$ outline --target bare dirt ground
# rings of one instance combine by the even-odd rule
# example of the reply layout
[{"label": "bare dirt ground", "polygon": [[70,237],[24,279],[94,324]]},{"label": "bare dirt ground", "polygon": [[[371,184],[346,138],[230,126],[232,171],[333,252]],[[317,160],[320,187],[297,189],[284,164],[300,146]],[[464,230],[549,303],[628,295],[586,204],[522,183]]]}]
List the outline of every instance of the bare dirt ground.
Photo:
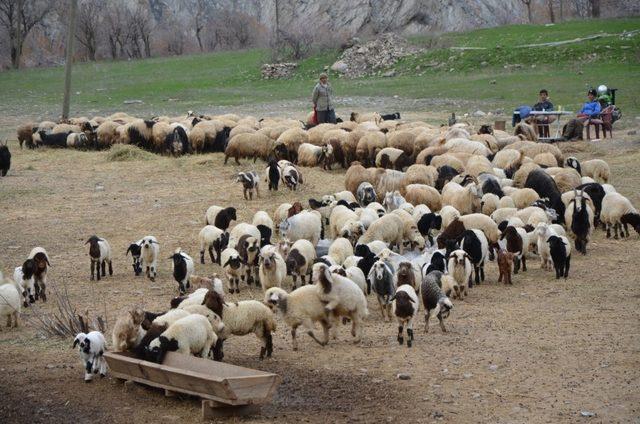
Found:
[{"label": "bare dirt ground", "polygon": [[[628,240],[607,240],[599,229],[590,244],[587,256],[573,255],[569,280],[556,282],[551,273],[540,270],[538,259],[530,259],[530,270],[515,276],[512,288],[497,283],[495,264],[488,266],[486,283],[471,290],[469,298],[456,302],[444,335],[434,322],[428,335],[421,320],[416,325],[416,342],[411,350],[396,343],[396,324],[383,322],[374,297],[369,298],[370,313],[361,345],[353,345],[346,327],[339,329],[339,339],[322,348],[303,335],[298,353],[291,350],[289,331],[281,320],[274,338],[274,358],[258,361],[259,345],[254,336],[230,339],[225,345],[225,362],[279,373],[283,381],[272,403],[264,406],[262,415],[223,422],[452,422],[530,423],[588,422],[619,423],[640,422],[640,278],[637,274],[640,240],[636,233]],[[303,169],[307,182],[299,192],[262,193],[260,200],[244,202],[240,187],[231,183],[232,173],[253,168],[252,164],[222,166],[222,156],[214,154],[173,159],[159,157],[129,162],[107,162],[107,153],[63,150],[21,151],[12,143],[13,163],[9,176],[0,180],[0,267],[8,276],[35,245],[45,246],[51,256],[50,285],[66,286],[79,310],[89,309],[106,316],[111,326],[118,315],[138,304],[151,311],[164,310],[177,291],[166,256],[178,246],[197,258],[197,238],[206,208],[212,204],[237,206],[240,220],[249,220],[256,210],[274,211],[278,204],[313,197],[343,189],[344,170]],[[111,377],[84,384],[83,371],[71,339],[42,338],[23,318],[21,328],[0,331],[0,420],[7,423],[40,422],[199,422],[200,402],[190,397],[165,398],[163,392],[138,385],[128,389]],[[638,137],[625,136],[613,142],[572,143],[561,148],[581,158],[602,157],[612,166],[612,183],[636,205],[640,205],[638,162],[640,158]],[[156,283],[133,275],[125,250],[129,243],[149,234],[157,236],[161,244],[161,267]],[[92,233],[107,238],[115,251],[114,275],[99,282],[90,282],[88,250],[84,243]],[[260,290],[244,288],[230,299],[261,298]],[[208,262],[195,268],[200,276],[220,271]],[[51,312],[53,301],[36,307]],[[411,380],[398,380],[397,373],[409,373]],[[597,414],[594,418],[581,417],[581,410]]]}]

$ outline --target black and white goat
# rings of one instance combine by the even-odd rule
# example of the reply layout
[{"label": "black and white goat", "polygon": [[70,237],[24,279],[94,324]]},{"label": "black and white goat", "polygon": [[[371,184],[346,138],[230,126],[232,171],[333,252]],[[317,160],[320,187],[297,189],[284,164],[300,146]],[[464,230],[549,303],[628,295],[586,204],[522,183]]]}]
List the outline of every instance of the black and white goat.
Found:
[{"label": "black and white goat", "polygon": [[133,263],[132,264],[133,269],[136,277],[142,274],[141,257],[141,246],[137,243],[131,243],[128,248],[126,254],[127,255],[131,253]]},{"label": "black and white goat", "polygon": [[112,252],[109,243],[104,239],[94,235],[89,238],[85,244],[90,244],[89,253],[91,260],[91,280],[94,280],[94,271],[97,271],[97,280],[100,281],[101,277],[106,277],[106,265],[108,262],[109,268],[109,276],[113,275],[112,260]]},{"label": "black and white goat", "polygon": [[282,172],[282,178],[287,187],[291,190],[296,191],[298,185],[303,183],[302,175],[296,167],[292,165],[286,165]]},{"label": "black and white goat", "polygon": [[255,171],[251,171],[249,172],[241,172],[236,175],[236,182],[242,183],[243,187],[243,193],[245,200],[252,200],[254,191],[255,191],[257,197],[259,197],[259,177]]},{"label": "black and white goat", "polygon": [[173,262],[173,275],[179,286],[179,293],[182,295],[186,294],[186,290],[190,287],[189,277],[194,273],[194,263],[193,259],[179,248],[178,248],[170,258]]}]

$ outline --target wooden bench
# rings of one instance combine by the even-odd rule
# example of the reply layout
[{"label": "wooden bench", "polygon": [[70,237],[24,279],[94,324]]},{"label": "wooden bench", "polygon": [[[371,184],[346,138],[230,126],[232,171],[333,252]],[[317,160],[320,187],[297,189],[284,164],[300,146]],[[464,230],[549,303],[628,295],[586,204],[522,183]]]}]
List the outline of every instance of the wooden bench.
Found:
[{"label": "wooden bench", "polygon": [[168,352],[162,365],[135,358],[132,354],[120,352],[106,352],[105,356],[112,375],[118,379],[135,382],[163,389],[168,397],[173,393],[184,393],[202,398],[202,415],[204,420],[217,417],[246,415],[260,413],[260,405],[271,399],[280,383],[280,377],[276,374],[241,367],[191,356]]}]

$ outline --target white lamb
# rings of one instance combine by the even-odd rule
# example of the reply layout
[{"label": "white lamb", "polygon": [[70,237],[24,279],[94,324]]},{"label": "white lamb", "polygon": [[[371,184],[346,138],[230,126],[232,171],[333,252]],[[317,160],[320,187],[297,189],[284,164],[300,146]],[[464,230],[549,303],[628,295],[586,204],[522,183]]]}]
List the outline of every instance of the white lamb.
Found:
[{"label": "white lamb", "polygon": [[105,377],[107,368],[106,361],[103,356],[104,353],[107,349],[106,341],[102,333],[98,331],[92,331],[87,334],[81,332],[77,334],[74,340],[73,347],[74,349],[78,345],[81,360],[85,368],[85,382],[90,382],[93,378],[93,374],[97,374],[99,372],[101,377]]},{"label": "white lamb", "polygon": [[152,281],[154,281],[157,274],[157,262],[159,255],[159,245],[155,236],[146,236],[136,243],[141,246],[141,266],[143,270],[145,270],[147,277]]},{"label": "white lamb", "polygon": [[318,263],[313,266],[312,278],[316,285],[321,301],[326,302],[325,308],[328,313],[349,317],[352,322],[352,328],[351,333],[356,343],[360,342],[362,335],[362,320],[368,315],[367,302],[362,290],[352,281],[346,277],[331,273],[328,266],[322,263]]},{"label": "white lamb", "polygon": [[452,251],[448,261],[447,268],[449,273],[456,281],[460,289],[460,300],[467,296],[467,290],[473,269],[473,266],[467,254],[464,250],[460,249]]},{"label": "white lamb", "polygon": [[[320,299],[318,292],[315,286],[311,285],[307,285],[294,290],[289,294],[284,290],[278,287],[273,287],[266,290],[264,298],[264,303],[268,305],[277,312],[281,314],[285,322],[291,327],[292,343],[293,351],[298,350],[298,345],[296,335],[297,329],[300,325],[305,329],[308,335],[321,345],[327,345],[329,337],[329,329],[331,326],[330,320],[324,308],[324,304]],[[321,323],[323,331],[323,336],[322,340],[318,340],[313,331],[315,322]]]},{"label": "white lamb", "polygon": [[280,287],[282,284],[286,275],[287,268],[284,260],[274,245],[267,245],[262,248],[260,252],[260,256],[259,277],[263,290],[273,287]]},{"label": "white lamb", "polygon": [[6,316],[7,327],[19,327],[19,317],[21,310],[21,287],[17,282],[10,280],[4,280],[1,271],[0,274],[0,320]]}]

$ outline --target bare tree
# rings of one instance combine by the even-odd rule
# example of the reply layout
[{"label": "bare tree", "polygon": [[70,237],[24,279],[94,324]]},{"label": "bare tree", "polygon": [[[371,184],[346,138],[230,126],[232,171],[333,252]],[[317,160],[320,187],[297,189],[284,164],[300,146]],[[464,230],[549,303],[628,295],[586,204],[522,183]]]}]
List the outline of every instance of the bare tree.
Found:
[{"label": "bare tree", "polygon": [[554,3],[554,1],[552,0],[547,0],[547,6],[548,6],[550,22],[553,23],[555,23]]},{"label": "bare tree", "polygon": [[107,10],[106,19],[106,27],[108,34],[108,40],[112,59],[117,59],[124,54],[125,46],[125,40],[126,38],[124,22],[125,16],[124,9],[117,4],[110,2]]},{"label": "bare tree", "polygon": [[78,9],[78,20],[76,30],[76,38],[85,49],[89,60],[96,61],[96,54],[98,46],[98,32],[100,24],[102,20],[102,14],[105,9],[105,5],[104,0],[85,0],[80,3]]},{"label": "bare tree", "polygon": [[592,17],[599,18],[600,16],[600,0],[590,0],[590,4],[591,14]]},{"label": "bare tree", "polygon": [[182,5],[188,12],[191,16],[193,23],[193,28],[195,32],[195,35],[200,51],[204,51],[203,32],[211,23],[212,9],[211,0],[183,0]]},{"label": "bare tree", "polygon": [[9,44],[11,63],[13,68],[18,68],[20,65],[20,60],[25,39],[34,27],[42,24],[45,19],[54,8],[57,2],[44,0],[0,0],[0,23],[5,29],[9,36]]},{"label": "bare tree", "polygon": [[139,40],[142,42],[144,49],[144,57],[151,57],[151,35],[154,29],[153,22],[148,5],[148,4],[139,3],[137,7],[132,12],[129,20],[130,28],[132,28],[130,40],[132,46],[139,50],[138,44]]},{"label": "bare tree", "polygon": [[531,23],[532,23],[532,15],[531,6],[532,0],[520,0],[526,5],[527,9],[528,17],[528,22]]}]

